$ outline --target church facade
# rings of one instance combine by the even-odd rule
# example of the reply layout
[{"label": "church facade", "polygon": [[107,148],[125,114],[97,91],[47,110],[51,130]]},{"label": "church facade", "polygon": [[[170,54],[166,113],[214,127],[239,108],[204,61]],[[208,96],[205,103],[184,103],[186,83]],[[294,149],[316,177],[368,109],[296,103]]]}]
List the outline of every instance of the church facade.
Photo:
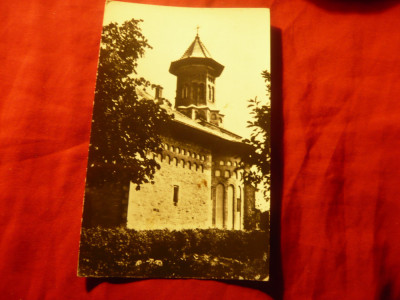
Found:
[{"label": "church facade", "polygon": [[127,202],[126,219],[128,228],[139,230],[150,229],[160,229],[219,228],[234,230],[254,229],[249,225],[256,212],[255,205],[255,189],[250,185],[244,185],[241,179],[242,171],[238,169],[241,159],[249,150],[248,146],[241,141],[241,137],[223,128],[223,114],[217,109],[216,88],[216,81],[225,67],[213,59],[197,34],[194,40],[180,59],[171,63],[169,72],[177,77],[176,95],[174,109],[168,100],[162,98],[162,88],[157,88],[154,100],[160,102],[169,111],[175,115],[171,125],[162,136],[163,144],[163,153],[155,157],[161,168],[155,173],[154,184],[143,184],[138,191],[131,182]]}]

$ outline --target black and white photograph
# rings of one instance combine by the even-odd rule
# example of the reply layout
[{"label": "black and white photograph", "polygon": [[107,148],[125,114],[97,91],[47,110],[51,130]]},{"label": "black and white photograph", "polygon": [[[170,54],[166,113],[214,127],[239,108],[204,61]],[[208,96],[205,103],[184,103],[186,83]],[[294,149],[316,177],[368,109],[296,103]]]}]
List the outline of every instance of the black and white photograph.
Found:
[{"label": "black and white photograph", "polygon": [[270,138],[270,31],[269,10],[265,8],[192,8],[160,6],[111,1],[106,4],[101,38],[90,138],[79,257],[78,275],[84,277],[185,278],[269,281],[270,178],[271,151]]}]

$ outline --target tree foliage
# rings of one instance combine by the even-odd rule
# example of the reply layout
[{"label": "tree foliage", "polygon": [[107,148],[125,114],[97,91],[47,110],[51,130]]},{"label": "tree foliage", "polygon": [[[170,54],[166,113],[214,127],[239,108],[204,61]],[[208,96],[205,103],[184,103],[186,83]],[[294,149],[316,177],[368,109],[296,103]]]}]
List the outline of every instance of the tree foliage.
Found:
[{"label": "tree foliage", "polygon": [[171,117],[159,104],[152,100],[140,99],[136,91],[136,87],[150,85],[146,80],[137,76],[136,71],[138,64],[138,59],[144,55],[146,48],[151,48],[139,27],[141,20],[132,19],[121,25],[111,23],[103,28],[99,59],[93,114],[91,137],[89,151],[88,184],[100,184],[110,181],[114,182],[131,181],[138,185],[151,181],[156,170],[160,167],[149,153],[161,153],[161,141],[159,135]]},{"label": "tree foliage", "polygon": [[[247,122],[248,126],[247,127],[252,129],[252,131],[249,139],[243,140],[246,144],[250,145],[252,149],[247,157],[243,159],[243,164],[251,167],[249,171],[245,172],[243,177],[245,182],[251,183],[256,186],[262,184],[264,192],[264,197],[267,198],[267,194],[270,190],[271,170],[271,146],[270,142],[271,132],[271,108],[270,103],[263,103],[255,97],[256,98],[248,100],[249,104],[251,119]],[[268,99],[270,98],[271,88],[271,74],[266,70],[261,73],[261,74],[265,81]]]}]

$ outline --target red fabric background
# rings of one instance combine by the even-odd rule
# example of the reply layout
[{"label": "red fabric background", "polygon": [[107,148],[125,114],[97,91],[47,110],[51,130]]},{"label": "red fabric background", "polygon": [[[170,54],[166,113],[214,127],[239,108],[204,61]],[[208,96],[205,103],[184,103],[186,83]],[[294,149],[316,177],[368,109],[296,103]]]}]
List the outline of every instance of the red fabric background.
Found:
[{"label": "red fabric background", "polygon": [[[271,7],[272,25],[281,30],[282,52],[282,98],[276,103],[280,116],[275,116],[275,125],[282,121],[282,149],[275,145],[275,153],[282,151],[283,161],[281,172],[284,177],[275,181],[278,197],[277,207],[281,206],[280,244],[273,244],[273,253],[281,255],[281,275],[269,291],[276,300],[281,295],[285,299],[400,299],[400,121],[400,54],[400,5],[386,1],[271,0],[267,1],[223,0],[201,0],[194,4],[187,0],[151,0],[158,4],[230,7]],[[266,293],[257,289],[222,282],[191,280],[149,280],[121,283],[90,281],[76,276],[83,191],[97,59],[104,3],[100,0],[93,1],[73,0],[56,1],[38,0],[2,1],[0,5],[0,106],[0,217],[1,230],[0,243],[0,298],[5,299],[240,299],[271,299]],[[274,271],[279,270],[279,256],[274,256]]]}]

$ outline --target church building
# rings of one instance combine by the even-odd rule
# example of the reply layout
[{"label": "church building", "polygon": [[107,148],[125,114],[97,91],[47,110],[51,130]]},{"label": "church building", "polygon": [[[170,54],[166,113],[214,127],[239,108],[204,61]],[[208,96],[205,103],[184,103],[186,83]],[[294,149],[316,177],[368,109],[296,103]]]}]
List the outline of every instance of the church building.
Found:
[{"label": "church building", "polygon": [[164,150],[162,154],[155,157],[161,168],[155,172],[154,184],[143,184],[138,191],[131,182],[127,202],[126,219],[128,228],[140,230],[145,229],[159,229],[222,228],[232,230],[254,229],[251,220],[255,213],[255,189],[250,185],[244,185],[241,179],[242,173],[237,168],[242,158],[250,150],[240,136],[223,127],[224,116],[217,107],[216,86],[217,78],[222,74],[224,66],[213,59],[197,34],[194,40],[180,59],[172,62],[168,71],[177,77],[175,104],[173,108],[168,100],[162,97],[162,87],[157,87],[154,98],[142,90],[140,96],[157,101],[174,116],[171,126],[162,137]]}]

